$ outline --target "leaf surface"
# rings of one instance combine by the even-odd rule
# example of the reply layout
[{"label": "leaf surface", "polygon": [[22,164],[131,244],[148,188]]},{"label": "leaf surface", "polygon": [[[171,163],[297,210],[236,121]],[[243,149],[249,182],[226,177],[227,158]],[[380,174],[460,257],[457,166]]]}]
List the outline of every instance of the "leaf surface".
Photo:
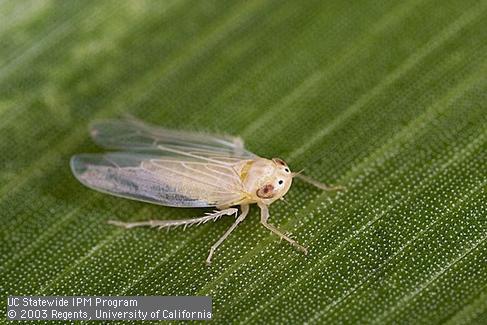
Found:
[{"label": "leaf surface", "polygon": [[[487,3],[483,1],[303,1],[125,1],[60,2],[48,1],[5,1],[0,4],[0,285],[2,311],[8,295],[209,295],[213,297],[213,320],[218,323],[338,323],[481,324],[487,321],[487,32]],[[71,174],[68,161],[74,153],[102,151],[89,140],[88,125],[97,119],[121,116],[124,112],[169,128],[225,133],[243,137],[248,148],[260,156],[282,158],[296,171],[305,168],[306,174],[327,183],[345,185],[349,191],[336,194],[322,192],[296,180],[285,200],[270,206],[271,222],[290,233],[310,250],[306,257],[261,227],[256,207],[219,249],[210,268],[203,264],[209,248],[233,222],[232,218],[169,232],[146,229],[121,230],[105,223],[109,220],[177,219],[202,215],[207,210],[167,208],[108,196],[85,188]]]}]

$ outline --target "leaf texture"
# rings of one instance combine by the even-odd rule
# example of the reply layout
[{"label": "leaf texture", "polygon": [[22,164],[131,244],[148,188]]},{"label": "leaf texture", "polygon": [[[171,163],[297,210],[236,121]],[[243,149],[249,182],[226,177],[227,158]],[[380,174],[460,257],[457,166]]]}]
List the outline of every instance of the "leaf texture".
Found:
[{"label": "leaf texture", "polygon": [[[23,1],[0,2],[0,286],[2,311],[9,295],[212,295],[215,323],[483,324],[487,322],[487,30],[487,2],[468,0],[353,1],[165,1]],[[102,151],[89,139],[88,125],[96,119],[116,117],[126,113],[169,128],[225,133],[244,137],[248,148],[260,156],[282,158],[296,171],[305,167],[305,173],[325,182],[347,186],[347,193],[327,194],[296,181],[286,197],[287,203],[277,202],[270,207],[271,221],[310,248],[306,257],[270,234],[259,223],[257,208],[219,248],[210,269],[203,263],[209,248],[234,221],[229,218],[199,226],[167,232],[150,229],[119,230],[105,223],[109,220],[175,219],[202,215],[208,210],[167,208],[108,196],[83,187],[70,173],[69,160],[74,153]]]}]

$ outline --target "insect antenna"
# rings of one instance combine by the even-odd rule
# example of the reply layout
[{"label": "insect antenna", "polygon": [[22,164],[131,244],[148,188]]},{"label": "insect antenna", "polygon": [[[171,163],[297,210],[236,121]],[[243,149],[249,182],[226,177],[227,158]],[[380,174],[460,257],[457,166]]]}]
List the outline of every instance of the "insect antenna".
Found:
[{"label": "insect antenna", "polygon": [[[322,190],[329,191],[344,191],[347,189],[343,186],[332,186],[318,181],[310,177],[303,174],[301,173],[303,172],[305,168],[304,168],[299,171],[295,173],[292,173],[292,176],[301,180]],[[324,157],[322,156],[316,156],[312,161],[307,164],[310,165],[318,161]]]},{"label": "insect antenna", "polygon": [[301,174],[302,170],[300,172],[293,174],[293,177],[295,177],[302,180],[307,183],[312,185],[320,189],[327,191],[344,191],[346,188],[342,186],[331,186],[324,183],[318,181],[308,176]]},{"label": "insect antenna", "polygon": [[297,172],[293,172],[292,175],[294,177],[296,177],[301,174],[304,170],[304,168],[302,169],[301,170]]}]

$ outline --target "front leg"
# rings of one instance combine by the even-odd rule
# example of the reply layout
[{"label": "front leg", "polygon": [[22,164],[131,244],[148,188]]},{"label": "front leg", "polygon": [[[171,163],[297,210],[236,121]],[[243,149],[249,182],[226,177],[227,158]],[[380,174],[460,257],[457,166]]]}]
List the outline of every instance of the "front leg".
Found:
[{"label": "front leg", "polygon": [[225,233],[210,249],[210,251],[205,264],[210,265],[211,263],[211,259],[215,251],[223,242],[229,235],[238,225],[238,224],[244,220],[247,215],[249,211],[249,206],[247,205],[241,205],[241,213],[237,218],[235,222],[232,225]]},{"label": "front leg", "polygon": [[307,248],[301,245],[296,241],[287,236],[281,231],[274,226],[268,223],[269,214],[268,207],[268,206],[262,203],[258,203],[258,205],[261,210],[261,222],[265,227],[278,236],[282,239],[284,239],[301,251],[306,255],[307,255]]}]

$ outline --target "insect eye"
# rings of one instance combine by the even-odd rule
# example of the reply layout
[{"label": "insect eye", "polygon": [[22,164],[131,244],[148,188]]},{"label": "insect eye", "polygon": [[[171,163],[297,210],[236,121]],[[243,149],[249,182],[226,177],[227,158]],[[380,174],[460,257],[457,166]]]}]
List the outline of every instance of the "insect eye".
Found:
[{"label": "insect eye", "polygon": [[263,198],[272,198],[274,195],[273,191],[275,187],[270,184],[268,184],[258,189],[256,193],[258,197]]},{"label": "insect eye", "polygon": [[276,163],[282,166],[286,166],[286,164],[282,159],[276,158],[271,159]]},{"label": "insect eye", "polygon": [[278,183],[280,185],[281,185],[285,182],[283,180],[279,180]]}]

